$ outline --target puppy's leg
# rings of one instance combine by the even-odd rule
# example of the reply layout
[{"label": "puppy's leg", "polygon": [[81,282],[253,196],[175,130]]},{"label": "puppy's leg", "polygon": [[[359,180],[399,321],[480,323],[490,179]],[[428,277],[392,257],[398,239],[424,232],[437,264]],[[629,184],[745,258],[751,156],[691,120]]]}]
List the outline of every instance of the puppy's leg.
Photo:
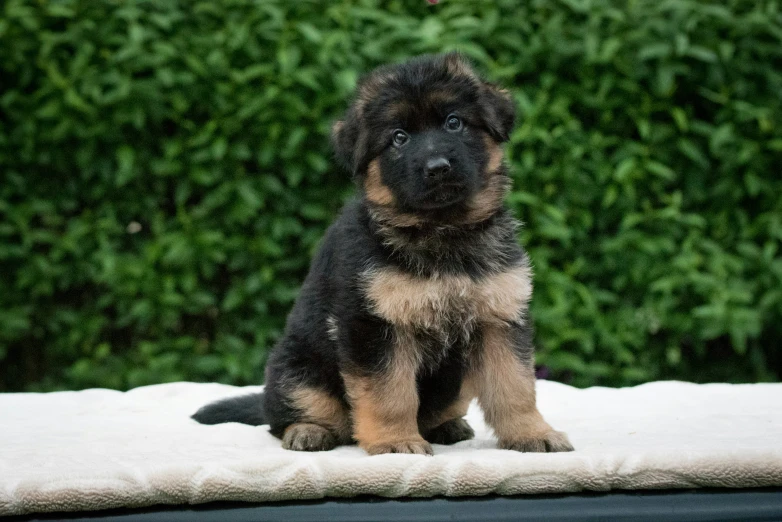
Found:
[{"label": "puppy's leg", "polygon": [[564,433],[556,431],[543,419],[536,406],[534,367],[532,361],[532,348],[530,344],[530,335],[525,326],[513,323],[509,325],[486,325],[483,330],[482,346],[475,363],[474,372],[479,401],[485,413],[486,421],[493,429],[499,440],[499,447],[526,452],[553,452],[572,451],[573,447]]},{"label": "puppy's leg", "polygon": [[422,423],[418,422],[425,439],[430,443],[448,445],[474,438],[474,431],[464,418],[467,412],[470,402],[475,396],[475,384],[472,378],[463,379],[458,398],[438,416],[434,422]]},{"label": "puppy's leg", "polygon": [[351,431],[349,415],[345,406],[342,402],[324,390],[313,387],[299,385],[293,388],[289,395],[289,402],[296,414],[297,421],[286,427],[282,436],[283,448],[300,451],[327,451],[341,444],[349,444],[351,440]]},{"label": "puppy's leg", "polygon": [[397,336],[390,349],[385,367],[380,371],[367,374],[343,373],[347,394],[352,405],[353,428],[353,436],[362,448],[372,455],[386,453],[432,454],[431,446],[419,434],[417,418],[419,403],[416,376],[419,365],[416,356],[414,342],[410,336]]}]

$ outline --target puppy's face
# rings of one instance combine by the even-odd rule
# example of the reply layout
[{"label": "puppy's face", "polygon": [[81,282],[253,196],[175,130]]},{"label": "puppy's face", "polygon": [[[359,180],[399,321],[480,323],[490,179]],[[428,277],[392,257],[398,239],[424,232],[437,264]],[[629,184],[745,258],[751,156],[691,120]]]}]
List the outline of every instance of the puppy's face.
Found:
[{"label": "puppy's face", "polygon": [[367,77],[359,86],[357,98],[342,121],[335,123],[333,139],[338,158],[351,170],[363,189],[367,200],[382,215],[401,225],[414,225],[427,222],[458,223],[478,221],[487,217],[500,206],[507,184],[499,143],[506,141],[514,120],[514,108],[508,96],[493,86],[482,81],[457,54],[422,57],[401,65],[380,68]]}]

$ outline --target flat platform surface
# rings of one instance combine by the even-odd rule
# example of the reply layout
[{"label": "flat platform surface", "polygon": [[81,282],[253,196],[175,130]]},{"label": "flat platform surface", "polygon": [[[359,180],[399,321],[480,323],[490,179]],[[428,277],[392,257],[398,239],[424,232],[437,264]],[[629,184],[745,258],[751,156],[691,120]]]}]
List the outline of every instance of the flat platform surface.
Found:
[{"label": "flat platform surface", "polygon": [[654,492],[644,491],[632,492],[620,491],[602,494],[538,495],[502,497],[498,496],[419,499],[390,499],[360,497],[353,499],[295,502],[279,502],[254,505],[221,502],[201,505],[138,509],[134,510],[122,509],[90,513],[37,515],[7,519],[11,521],[45,521],[60,520],[92,522],[244,522],[267,521],[293,522],[364,521],[391,522],[400,521],[413,522],[459,521],[468,522],[491,521],[530,521],[545,520],[550,522],[581,521],[603,522],[625,520],[640,522],[705,522],[722,521],[761,522],[782,520],[782,489],[762,488],[743,490],[674,490]]},{"label": "flat platform surface", "polygon": [[697,385],[678,382],[659,382],[626,389],[591,388],[582,390],[547,381],[538,382],[538,406],[552,425],[567,432],[577,451],[558,454],[528,454],[496,449],[496,441],[484,424],[480,409],[474,404],[466,417],[476,430],[476,439],[451,446],[434,446],[435,456],[401,455],[369,456],[353,445],[326,452],[306,453],[284,450],[267,428],[232,424],[203,426],[188,418],[196,409],[212,400],[259,390],[212,384],[176,383],[135,389],[125,393],[107,390],[42,394],[0,394],[0,515],[98,510],[164,505],[203,504],[218,501],[265,502],[369,495],[391,498],[541,494],[706,487],[735,488],[782,487],[782,384],[725,385]]}]

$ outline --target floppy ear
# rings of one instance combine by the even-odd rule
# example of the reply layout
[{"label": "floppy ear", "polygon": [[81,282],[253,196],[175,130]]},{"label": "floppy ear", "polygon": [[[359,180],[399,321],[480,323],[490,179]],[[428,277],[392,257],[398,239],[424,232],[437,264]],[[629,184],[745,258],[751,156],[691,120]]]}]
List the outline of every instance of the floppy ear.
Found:
[{"label": "floppy ear", "polygon": [[482,87],[482,91],[480,100],[484,121],[493,139],[499,142],[504,142],[509,139],[509,135],[515,123],[516,109],[508,91],[500,88],[493,84],[484,81]]},{"label": "floppy ear", "polygon": [[454,78],[465,78],[480,83],[480,104],[485,124],[493,139],[499,142],[507,141],[515,121],[515,106],[508,91],[488,82],[481,81],[469,62],[463,56],[456,52],[451,52],[443,56],[446,69]]},{"label": "floppy ear", "polygon": [[339,120],[333,123],[331,130],[331,141],[335,156],[339,164],[348,170],[352,172],[353,168],[353,152],[348,138],[345,120]]},{"label": "floppy ear", "polygon": [[355,177],[361,167],[361,163],[364,158],[365,152],[362,145],[365,140],[360,139],[358,126],[353,115],[349,113],[345,120],[336,121],[332,126],[331,139],[332,145],[335,152],[335,156],[339,163]]}]

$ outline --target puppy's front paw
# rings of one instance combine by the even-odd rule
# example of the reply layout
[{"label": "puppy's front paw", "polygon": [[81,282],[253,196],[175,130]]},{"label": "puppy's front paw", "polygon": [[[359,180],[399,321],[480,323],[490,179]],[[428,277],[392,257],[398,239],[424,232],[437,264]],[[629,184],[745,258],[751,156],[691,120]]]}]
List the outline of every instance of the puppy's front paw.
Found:
[{"label": "puppy's front paw", "polygon": [[568,452],[575,451],[566,434],[563,432],[552,430],[539,437],[535,437],[500,440],[498,446],[502,449],[506,449],[523,452]]},{"label": "puppy's front paw", "polygon": [[433,451],[429,443],[422,439],[412,439],[414,440],[393,441],[373,443],[373,444],[362,445],[367,452],[371,455],[376,455],[388,453],[397,453],[427,455],[432,455]]}]

